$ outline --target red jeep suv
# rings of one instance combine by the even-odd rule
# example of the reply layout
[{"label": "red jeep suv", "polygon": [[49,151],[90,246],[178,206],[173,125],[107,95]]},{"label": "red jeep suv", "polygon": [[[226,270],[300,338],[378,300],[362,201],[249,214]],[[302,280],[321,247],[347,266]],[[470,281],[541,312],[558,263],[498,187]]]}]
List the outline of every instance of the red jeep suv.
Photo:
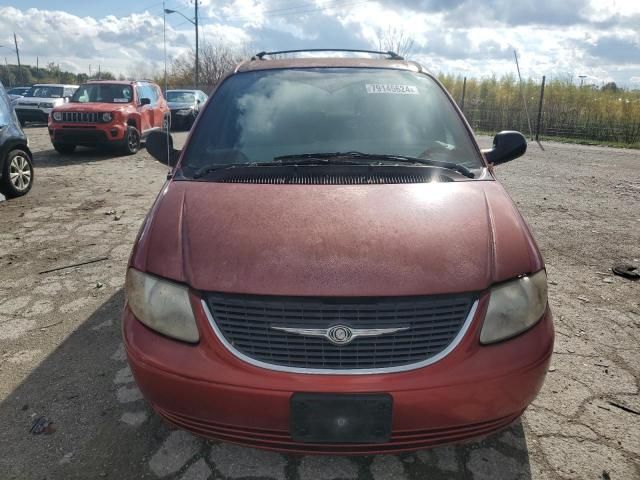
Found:
[{"label": "red jeep suv", "polygon": [[137,238],[127,272],[123,332],[129,363],[138,386],[155,411],[175,425],[204,436],[280,451],[349,454],[412,450],[481,437],[504,428],[519,417],[541,388],[553,349],[554,335],[544,262],[527,225],[492,169],[525,153],[527,144],[520,132],[498,132],[492,149],[481,151],[461,111],[437,79],[418,64],[391,54],[387,59],[343,58],[306,58],[268,59],[261,54],[237,67],[218,86],[199,115],[181,153],[172,148],[169,134],[151,133],[145,147],[157,160],[174,165]]},{"label": "red jeep suv", "polygon": [[152,131],[170,128],[170,111],[160,89],[156,84],[146,81],[90,81],[80,86],[68,103],[52,110],[48,123],[49,133],[54,148],[61,153],[72,153],[78,145],[91,147],[104,146],[113,146],[126,154],[134,154],[139,150],[141,141]]}]

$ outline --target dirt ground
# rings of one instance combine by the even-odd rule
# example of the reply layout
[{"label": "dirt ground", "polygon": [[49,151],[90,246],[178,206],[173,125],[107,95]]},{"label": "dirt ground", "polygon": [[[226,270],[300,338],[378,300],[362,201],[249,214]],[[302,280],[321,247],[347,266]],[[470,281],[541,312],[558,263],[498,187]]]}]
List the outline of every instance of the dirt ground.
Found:
[{"label": "dirt ground", "polygon": [[[360,479],[627,479],[640,479],[640,284],[611,275],[611,266],[620,261],[640,263],[640,151],[546,143],[541,147],[533,142],[524,158],[498,168],[498,173],[531,226],[547,263],[557,335],[553,361],[541,394],[519,422],[507,430],[481,442],[402,455],[349,458],[282,455],[202,440],[167,426],[149,410],[133,381],[125,359],[119,328],[125,266],[138,227],[164,181],[167,169],[142,152],[128,158],[83,149],[72,155],[60,155],[52,150],[44,127],[26,128],[35,156],[35,188],[24,198],[0,202],[0,479],[9,479],[165,478],[187,480],[256,478],[301,480]],[[29,428],[42,415],[52,422],[50,434],[32,435]],[[99,260],[79,267],[45,271],[80,262]],[[186,135],[178,133],[175,142],[180,145]]]}]

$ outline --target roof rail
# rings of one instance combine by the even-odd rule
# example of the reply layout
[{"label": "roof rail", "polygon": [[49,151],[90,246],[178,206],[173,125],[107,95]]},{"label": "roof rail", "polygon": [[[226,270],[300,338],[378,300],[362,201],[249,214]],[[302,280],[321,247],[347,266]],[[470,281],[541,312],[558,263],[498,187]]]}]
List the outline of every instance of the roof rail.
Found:
[{"label": "roof rail", "polygon": [[361,53],[388,55],[390,60],[404,60],[403,57],[392,51],[377,51],[373,50],[351,49],[299,49],[295,50],[274,51],[270,52],[262,51],[251,57],[251,60],[263,60],[265,56],[269,56],[279,54],[297,53],[316,52],[338,52]]}]

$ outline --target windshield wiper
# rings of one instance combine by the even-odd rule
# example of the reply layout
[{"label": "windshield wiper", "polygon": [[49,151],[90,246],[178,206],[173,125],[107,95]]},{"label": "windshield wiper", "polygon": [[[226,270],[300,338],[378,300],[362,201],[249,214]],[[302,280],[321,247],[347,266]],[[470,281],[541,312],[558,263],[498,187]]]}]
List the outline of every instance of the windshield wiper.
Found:
[{"label": "windshield wiper", "polygon": [[341,158],[354,158],[374,160],[385,162],[396,162],[417,164],[442,168],[455,171],[469,178],[474,178],[475,176],[471,170],[464,165],[451,162],[400,155],[367,153],[356,151],[350,151],[348,152],[328,152],[310,153],[280,156],[274,158],[274,162],[278,162],[281,164],[299,164],[316,161]]},{"label": "windshield wiper", "polygon": [[[322,165],[372,165],[369,161],[409,163],[436,167],[455,171],[469,178],[476,177],[468,168],[463,165],[452,162],[441,161],[401,155],[373,154],[355,151],[347,152],[330,152],[308,153],[280,156],[274,157],[272,162],[248,162],[232,164],[213,164],[202,168],[193,174],[193,178],[196,179],[215,171],[239,168],[283,166]],[[359,159],[359,161],[352,160]]]},{"label": "windshield wiper", "polygon": [[314,165],[365,165],[366,163],[336,158],[314,157],[316,156],[302,157],[296,155],[297,160],[280,157],[276,157],[273,161],[265,162],[247,162],[232,164],[213,164],[202,168],[193,174],[193,178],[196,179],[213,172],[221,170],[225,170],[237,168],[266,167],[281,166]]}]

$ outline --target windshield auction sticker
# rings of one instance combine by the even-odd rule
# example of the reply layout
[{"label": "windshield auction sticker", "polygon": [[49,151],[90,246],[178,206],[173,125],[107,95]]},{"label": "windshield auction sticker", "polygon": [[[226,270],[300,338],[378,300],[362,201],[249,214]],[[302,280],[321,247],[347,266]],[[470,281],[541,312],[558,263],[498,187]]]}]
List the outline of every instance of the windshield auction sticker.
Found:
[{"label": "windshield auction sticker", "polygon": [[367,93],[372,94],[382,93],[383,94],[390,94],[413,95],[419,95],[418,87],[410,85],[388,84],[366,84],[366,89]]}]

